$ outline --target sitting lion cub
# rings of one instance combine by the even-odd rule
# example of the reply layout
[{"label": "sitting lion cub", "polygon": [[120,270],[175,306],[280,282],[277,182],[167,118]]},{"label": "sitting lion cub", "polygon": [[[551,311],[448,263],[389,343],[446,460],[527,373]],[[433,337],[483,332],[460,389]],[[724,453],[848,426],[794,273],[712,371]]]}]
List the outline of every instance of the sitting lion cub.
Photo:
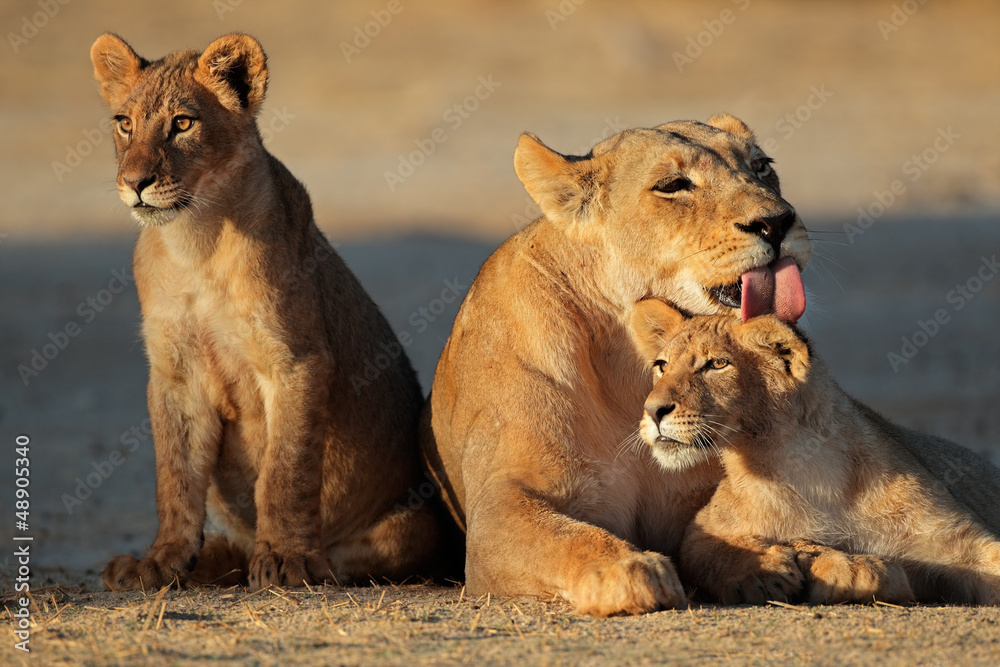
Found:
[{"label": "sitting lion cub", "polygon": [[[421,482],[416,435],[422,396],[412,368],[384,317],[315,225],[307,190],[264,148],[256,122],[269,80],[265,54],[256,39],[233,33],[213,41],[204,52],[180,51],[150,63],[117,36],[105,33],[92,46],[91,55],[101,93],[113,113],[118,193],[141,228],[134,255],[134,274],[142,311],[142,331],[149,361],[148,405],[155,443],[158,534],[145,558],[115,557],[104,570],[105,583],[116,588],[156,588],[175,581],[215,581],[233,569],[254,588],[380,577],[402,578],[425,566],[435,544],[438,525],[427,507],[408,508],[406,492]],[[368,386],[355,385],[367,362],[379,364],[380,376]]]},{"label": "sitting lion cub", "polygon": [[878,599],[891,602],[940,601],[979,604],[1000,604],[1000,470],[956,444],[895,426],[842,391],[798,331],[770,314],[742,321],[729,315],[688,318],[660,300],[639,301],[630,318],[638,350],[653,363],[656,383],[645,404],[640,433],[662,466],[673,469],[719,455],[726,473],[713,496],[688,527],[681,546],[680,571],[686,581],[726,603],[792,599],[806,587],[807,597],[813,604]]}]

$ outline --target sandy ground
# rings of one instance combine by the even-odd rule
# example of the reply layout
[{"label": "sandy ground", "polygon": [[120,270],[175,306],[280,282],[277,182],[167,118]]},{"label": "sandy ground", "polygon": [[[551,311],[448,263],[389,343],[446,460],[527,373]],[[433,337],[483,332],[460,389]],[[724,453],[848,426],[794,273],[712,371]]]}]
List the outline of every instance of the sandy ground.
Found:
[{"label": "sandy ground", "polygon": [[[319,222],[397,329],[413,334],[408,352],[426,389],[460,300],[485,257],[533,214],[510,165],[518,132],[532,130],[563,152],[585,152],[596,139],[619,128],[730,110],[750,122],[775,157],[787,196],[814,232],[816,255],[805,277],[811,305],[804,324],[844,387],[897,421],[952,439],[1000,460],[1000,282],[991,267],[1000,250],[1000,42],[1000,8],[993,2],[926,3],[883,38],[878,21],[892,18],[892,2],[585,2],[559,15],[559,2],[410,2],[348,63],[341,47],[385,2],[283,3],[280,12],[263,3],[185,0],[127,12],[104,0],[67,4],[25,43],[0,45],[0,437],[11,452],[16,434],[31,437],[33,561],[37,595],[36,656],[44,662],[173,663],[212,658],[235,663],[500,662],[712,661],[997,663],[997,611],[956,608],[715,609],[601,621],[572,618],[562,604],[522,601],[500,605],[462,599],[460,589],[413,586],[325,592],[318,596],[232,591],[170,593],[164,598],[99,594],[96,574],[111,554],[142,553],[156,532],[152,441],[144,427],[146,366],[138,331],[138,304],[127,274],[134,229],[113,192],[113,157],[107,139],[96,140],[105,120],[86,52],[98,33],[116,29],[149,57],[183,46],[201,47],[223,31],[246,30],[258,35],[270,55],[272,82],[262,120],[271,130],[266,143],[311,190]],[[384,179],[438,126],[449,136],[393,191]],[[728,8],[736,18],[680,72],[673,58]],[[0,477],[0,541],[13,544],[13,452]],[[844,230],[898,178],[906,189],[862,234]],[[456,127],[443,116],[491,75],[502,84]],[[5,2],[0,7],[1,32],[20,34],[38,2]],[[906,363],[893,365],[887,355],[902,354],[940,310],[946,319]],[[7,546],[0,550],[0,595],[8,603],[16,563]],[[38,376],[18,373],[37,351],[52,353]]]}]

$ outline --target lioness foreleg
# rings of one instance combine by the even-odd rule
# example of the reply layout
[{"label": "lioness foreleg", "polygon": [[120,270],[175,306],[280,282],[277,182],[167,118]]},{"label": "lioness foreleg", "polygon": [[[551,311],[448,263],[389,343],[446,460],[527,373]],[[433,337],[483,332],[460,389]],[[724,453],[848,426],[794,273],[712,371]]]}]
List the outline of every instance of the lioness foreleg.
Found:
[{"label": "lioness foreleg", "polygon": [[603,529],[567,516],[542,497],[511,480],[491,484],[470,507],[467,542],[466,586],[470,594],[557,594],[573,604],[578,613],[602,616],[645,613],[661,608],[674,608],[686,605],[686,597],[670,559],[662,554],[640,550]]}]

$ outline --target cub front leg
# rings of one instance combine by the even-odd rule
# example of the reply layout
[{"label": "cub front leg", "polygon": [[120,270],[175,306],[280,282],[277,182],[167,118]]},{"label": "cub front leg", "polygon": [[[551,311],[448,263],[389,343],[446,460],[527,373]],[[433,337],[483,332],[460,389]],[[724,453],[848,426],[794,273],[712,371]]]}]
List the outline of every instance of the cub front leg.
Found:
[{"label": "cub front leg", "polygon": [[789,547],[752,536],[723,537],[706,532],[696,518],[687,531],[681,546],[680,567],[682,575],[689,584],[708,592],[713,598],[724,604],[763,604],[772,600],[790,602],[802,591],[804,579],[796,560],[796,552]]},{"label": "cub front leg", "polygon": [[542,496],[511,480],[495,483],[483,489],[477,500],[471,501],[468,518],[466,584],[469,594],[527,595],[546,596],[557,594],[570,602],[578,613],[599,616],[646,613],[658,609],[684,607],[688,602],[670,559],[661,554],[640,550],[605,530],[562,514]]},{"label": "cub front leg", "polygon": [[876,555],[849,554],[832,548],[803,541],[791,543],[796,552],[799,565],[806,578],[809,602],[813,604],[834,604],[844,602],[870,602],[877,600],[898,604],[912,603],[914,599],[908,576],[901,565]]},{"label": "cub front leg", "polygon": [[257,511],[256,542],[249,564],[249,584],[254,590],[274,585],[300,587],[304,585],[336,580],[329,557],[323,548],[321,506],[326,403],[327,397],[323,381],[306,371],[307,363],[303,362],[298,369],[283,374],[266,390],[270,395],[267,405],[268,439],[255,489],[255,500]]},{"label": "cub front leg", "polygon": [[149,552],[140,560],[124,554],[112,559],[104,569],[103,578],[106,584],[115,589],[159,588],[172,582],[183,583],[193,567],[202,544],[206,510],[207,489],[217,457],[221,433],[221,421],[194,376],[178,379],[159,371],[156,358],[151,351],[151,378],[147,389],[148,404],[153,433],[156,464],[156,502],[159,528]]}]

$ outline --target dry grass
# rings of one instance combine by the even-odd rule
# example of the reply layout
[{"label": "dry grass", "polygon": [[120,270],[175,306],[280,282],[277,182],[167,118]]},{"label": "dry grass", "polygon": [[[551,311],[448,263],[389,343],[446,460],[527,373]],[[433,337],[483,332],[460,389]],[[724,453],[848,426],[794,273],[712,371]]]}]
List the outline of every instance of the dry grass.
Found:
[{"label": "dry grass", "polygon": [[[812,664],[1000,664],[1000,608],[860,606],[810,607],[779,605],[728,608],[704,606],[637,617],[597,619],[574,616],[564,602],[527,599],[468,598],[463,589],[423,585],[375,586],[360,588],[271,589],[250,593],[241,588],[152,591],[124,594],[52,586],[35,591],[30,660],[6,641],[0,657],[3,664],[184,664],[207,661],[219,664],[279,664],[283,665],[488,663],[495,664],[587,664],[665,662],[805,663]],[[10,605],[13,593],[2,598]]]}]

